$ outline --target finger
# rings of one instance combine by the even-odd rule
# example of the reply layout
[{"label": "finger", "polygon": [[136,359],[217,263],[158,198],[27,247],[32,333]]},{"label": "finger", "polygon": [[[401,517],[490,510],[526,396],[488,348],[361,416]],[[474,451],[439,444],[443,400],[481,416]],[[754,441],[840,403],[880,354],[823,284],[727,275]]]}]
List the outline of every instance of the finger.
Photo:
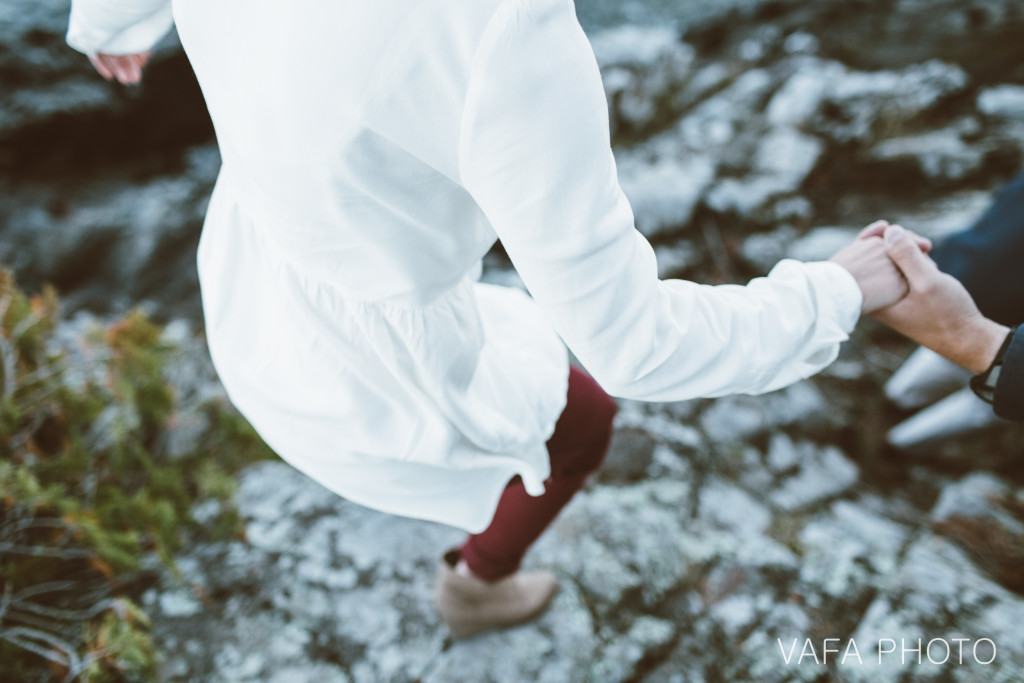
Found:
[{"label": "finger", "polygon": [[153,51],[146,51],[148,52],[133,53],[120,56],[125,60],[129,61],[134,65],[138,66],[140,69],[144,69]]},{"label": "finger", "polygon": [[933,246],[931,240],[912,231],[906,230],[907,234],[913,239],[922,252],[926,253],[930,252]]},{"label": "finger", "polygon": [[897,225],[892,225],[885,230],[885,245],[886,253],[907,279],[914,290],[914,283],[934,274],[934,269],[929,263],[930,259],[920,248],[909,232]]},{"label": "finger", "polygon": [[124,61],[129,78],[129,82],[133,84],[138,83],[141,79],[141,69],[133,57],[126,57]]},{"label": "finger", "polygon": [[878,220],[861,230],[857,237],[858,240],[876,236],[881,237],[889,224],[886,220]]},{"label": "finger", "polygon": [[144,53],[139,53],[131,55],[132,61],[137,68],[138,71],[137,76],[137,81],[141,81],[147,62],[151,53],[149,51]]},{"label": "finger", "polygon": [[117,55],[102,55],[104,62],[113,73],[118,81],[123,84],[126,83],[128,76],[122,60]]},{"label": "finger", "polygon": [[105,62],[114,74],[117,81],[123,84],[125,79],[125,75],[122,64],[116,58],[108,56]]},{"label": "finger", "polygon": [[98,73],[106,80],[111,80],[114,76],[110,69],[104,64],[99,55],[89,55],[88,58],[90,62]]},{"label": "finger", "polygon": [[141,72],[131,56],[119,56],[118,61],[123,77],[121,82],[127,85],[134,84],[138,82]]}]

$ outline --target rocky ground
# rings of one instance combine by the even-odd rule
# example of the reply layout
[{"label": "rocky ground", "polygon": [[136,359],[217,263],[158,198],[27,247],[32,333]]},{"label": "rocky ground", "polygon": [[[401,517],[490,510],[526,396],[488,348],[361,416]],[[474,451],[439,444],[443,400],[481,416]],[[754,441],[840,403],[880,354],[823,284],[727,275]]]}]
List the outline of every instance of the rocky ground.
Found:
[{"label": "rocky ground", "polygon": [[[450,642],[430,608],[430,590],[438,553],[461,538],[452,529],[378,514],[340,500],[281,462],[260,464],[243,474],[238,503],[247,525],[245,538],[227,545],[193,546],[179,559],[184,579],[166,578],[143,596],[165,655],[164,679],[226,681],[1024,681],[1024,476],[1020,428],[1002,425],[902,454],[885,446],[884,432],[904,416],[885,402],[879,387],[912,348],[868,321],[821,377],[769,395],[671,404],[623,404],[607,465],[529,556],[529,565],[555,568],[563,587],[551,611],[536,624],[463,642]],[[876,216],[894,220],[936,239],[971,224],[999,185],[1024,167],[1024,68],[1017,57],[1024,13],[1015,0],[906,0],[731,3],[741,10],[675,21],[668,3],[590,5],[578,3],[600,63],[609,99],[620,178],[641,229],[656,245],[663,274],[712,283],[747,281],[784,257],[824,259]],[[0,80],[0,113],[0,257],[26,283],[56,281],[73,310],[110,313],[142,300],[161,319],[181,318],[170,331],[187,348],[174,372],[183,391],[205,396],[220,391],[202,342],[193,254],[207,195],[220,163],[186,62],[172,47],[159,54],[142,91],[116,89],[90,76],[80,59],[59,49],[63,2],[6,5]],[[487,259],[487,279],[517,283],[499,249]],[[655,26],[614,25],[614,13]],[[175,438],[188,439],[188,418]]]}]

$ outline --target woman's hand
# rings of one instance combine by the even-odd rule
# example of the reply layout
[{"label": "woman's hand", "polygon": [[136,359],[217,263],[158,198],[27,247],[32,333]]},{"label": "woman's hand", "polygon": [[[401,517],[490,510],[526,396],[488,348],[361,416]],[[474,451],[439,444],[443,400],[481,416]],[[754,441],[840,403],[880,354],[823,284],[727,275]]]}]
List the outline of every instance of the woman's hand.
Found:
[{"label": "woman's hand", "polygon": [[[886,251],[882,236],[889,225],[886,221],[876,221],[862,230],[852,244],[833,255],[830,260],[844,266],[854,277],[861,289],[863,296],[862,314],[871,314],[881,309],[889,307],[908,294],[908,285],[903,275],[891,260]],[[914,235],[913,243],[922,254],[926,254],[931,248],[931,242],[926,238]]]},{"label": "woman's hand", "polygon": [[122,55],[115,55],[100,53],[89,56],[90,61],[99,74],[107,80],[115,79],[125,85],[138,83],[141,79],[142,71],[151,55],[151,51]]}]

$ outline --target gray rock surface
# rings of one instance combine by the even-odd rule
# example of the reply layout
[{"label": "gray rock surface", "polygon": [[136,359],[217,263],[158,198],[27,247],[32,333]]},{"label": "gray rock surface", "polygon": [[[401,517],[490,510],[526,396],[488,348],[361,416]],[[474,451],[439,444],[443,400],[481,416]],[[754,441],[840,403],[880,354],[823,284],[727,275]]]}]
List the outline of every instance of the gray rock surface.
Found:
[{"label": "gray rock surface", "polygon": [[776,229],[765,233],[756,233],[746,238],[740,248],[740,257],[764,275],[781,260],[786,257],[788,248],[800,233],[791,225],[783,225]]},{"label": "gray rock surface", "polygon": [[989,192],[967,190],[962,192],[951,192],[933,202],[917,206],[909,210],[894,211],[891,220],[935,241],[938,241],[954,233],[967,229],[976,222],[991,204],[992,198]]},{"label": "gray rock surface", "polygon": [[677,94],[690,78],[695,56],[694,48],[679,41],[678,32],[669,27],[643,27],[626,25],[593,34],[591,42],[601,70],[609,105],[609,115],[612,133],[641,133],[655,122],[676,113],[679,107]]},{"label": "gray rock surface", "polygon": [[[1024,600],[936,524],[965,517],[985,520],[1011,534],[1024,529],[1017,506],[1024,498],[1024,484],[980,472],[958,480],[939,478],[938,497],[929,514],[918,512],[899,495],[876,490],[847,453],[784,432],[841,424],[827,395],[811,382],[768,395],[659,405],[624,402],[617,420],[617,434],[604,469],[568,506],[527,557],[526,566],[553,568],[560,577],[561,590],[546,615],[529,625],[453,643],[432,607],[432,584],[439,555],[464,537],[459,531],[439,525],[384,515],[343,500],[283,462],[264,462],[244,470],[235,502],[246,526],[244,540],[187,546],[177,559],[184,579],[167,575],[143,596],[143,605],[154,618],[154,635],[164,654],[161,680],[258,681],[569,681],[812,680],[827,674],[860,681],[898,681],[909,669],[894,655],[877,664],[878,642],[926,635],[937,658],[942,640],[987,638],[997,645],[998,659],[986,666],[970,660],[955,670],[924,660],[917,671],[938,678],[950,673],[1012,681],[1024,668],[1019,622],[1024,616]],[[179,391],[215,395],[201,342],[185,322],[167,327],[164,337],[183,346],[169,374]],[[841,653],[853,639],[863,660],[841,662],[833,647],[828,663],[822,661],[825,637],[838,639]],[[69,342],[89,327],[81,315],[62,332]],[[977,653],[986,662],[990,655],[983,641]],[[793,646],[806,657],[785,655]]]},{"label": "gray rock surface", "polygon": [[947,521],[956,517],[983,520],[994,529],[1001,528],[1012,534],[1024,536],[1024,522],[1010,513],[1007,507],[1015,501],[1014,488],[990,473],[979,472],[968,475],[959,481],[944,488],[931,513],[932,520]]},{"label": "gray rock surface", "polygon": [[63,305],[70,310],[92,310],[104,313],[123,312],[141,300],[148,300],[160,318],[187,316],[196,321],[199,316],[199,289],[195,261],[195,251],[211,190],[221,164],[217,148],[208,145],[188,149],[183,155],[183,172],[124,182],[101,182],[71,191],[59,185],[35,188],[0,201],[0,234],[0,260],[14,269],[28,286],[43,280],[54,283],[62,295]]},{"label": "gray rock surface", "polygon": [[88,78],[88,63],[79,54],[64,46],[63,37],[67,29],[68,2],[41,0],[37,2],[9,2],[0,9],[0,24],[3,28],[3,42],[6,49],[0,52],[0,73],[11,79],[16,75],[23,80],[21,88],[5,88],[0,95],[0,138],[20,128],[68,112],[80,113],[109,107],[115,99],[114,92],[99,79]]},{"label": "gray rock surface", "polygon": [[787,257],[803,261],[815,261],[826,260],[838,251],[851,243],[859,232],[860,228],[854,228],[834,226],[825,226],[816,228],[790,244],[786,250]]},{"label": "gray rock surface", "polygon": [[620,183],[634,211],[637,229],[650,238],[687,227],[703,193],[714,177],[714,166],[708,159],[698,156],[689,157],[682,160],[661,159],[651,164],[626,156],[621,156],[618,163]]},{"label": "gray rock surface", "polygon": [[849,71],[830,81],[822,104],[827,106],[815,120],[814,127],[825,135],[838,142],[864,140],[885,130],[899,130],[908,126],[919,116],[935,108],[952,96],[962,92],[968,84],[968,76],[960,67],[935,60],[930,60],[920,64],[911,66],[901,71],[881,71],[873,72]]},{"label": "gray rock surface", "polygon": [[755,151],[750,174],[743,178],[724,178],[708,193],[707,200],[708,206],[718,212],[733,212],[749,218],[776,197],[792,193],[798,190],[816,165],[824,150],[824,146],[818,139],[788,127],[780,127],[764,133]]},{"label": "gray rock surface", "polygon": [[857,466],[843,455],[839,449],[828,447],[824,449],[806,447],[799,449],[799,461],[797,471],[783,480],[782,484],[770,496],[771,502],[780,509],[787,511],[794,511],[812,506],[848,490],[856,484],[859,475]]},{"label": "gray rock surface", "polygon": [[916,166],[921,173],[929,180],[959,181],[980,170],[985,159],[986,150],[966,144],[955,129],[944,129],[938,131],[885,140],[871,149],[869,153],[872,159],[881,162],[908,162]]},{"label": "gray rock surface", "polygon": [[842,74],[843,70],[840,64],[818,59],[805,59],[799,63],[794,72],[772,97],[768,104],[766,111],[767,122],[775,126],[786,126],[799,127],[808,124],[818,112],[833,80]]},{"label": "gray rock surface", "polygon": [[702,262],[703,256],[701,249],[692,242],[685,240],[678,240],[670,245],[660,245],[654,248],[658,264],[658,276],[663,279],[683,276],[689,270]]},{"label": "gray rock surface", "polygon": [[1003,85],[984,89],[977,95],[977,107],[979,111],[987,116],[1002,118],[1024,119],[1024,86],[1016,85]]}]

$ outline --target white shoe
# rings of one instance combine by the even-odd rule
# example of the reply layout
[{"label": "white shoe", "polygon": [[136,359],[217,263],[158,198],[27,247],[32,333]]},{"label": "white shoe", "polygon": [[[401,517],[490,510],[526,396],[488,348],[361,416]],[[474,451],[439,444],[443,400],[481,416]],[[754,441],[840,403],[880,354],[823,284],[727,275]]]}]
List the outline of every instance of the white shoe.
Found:
[{"label": "white shoe", "polygon": [[898,448],[908,448],[926,442],[979,429],[1000,420],[995,414],[992,406],[975,395],[969,387],[965,387],[895,426],[887,434],[888,443]]},{"label": "white shoe", "polygon": [[889,379],[884,388],[885,395],[894,403],[904,409],[916,409],[933,403],[957,390],[966,386],[971,378],[971,373],[925,347],[919,347]]}]

